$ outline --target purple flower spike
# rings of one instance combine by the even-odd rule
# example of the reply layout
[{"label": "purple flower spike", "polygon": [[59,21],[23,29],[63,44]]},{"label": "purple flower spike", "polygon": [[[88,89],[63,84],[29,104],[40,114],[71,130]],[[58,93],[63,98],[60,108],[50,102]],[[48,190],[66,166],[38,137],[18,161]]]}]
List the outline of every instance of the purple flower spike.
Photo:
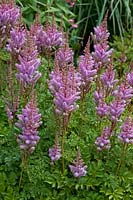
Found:
[{"label": "purple flower spike", "polygon": [[69,115],[70,113],[78,108],[78,106],[76,103],[76,102],[80,97],[80,93],[79,89],[81,82],[81,80],[79,74],[74,68],[73,66],[69,66],[69,68],[62,68],[60,69],[58,65],[57,59],[55,57],[55,69],[51,72],[50,77],[49,83],[49,88],[54,96],[55,111],[60,115]]},{"label": "purple flower spike", "polygon": [[13,114],[9,107],[7,105],[6,107],[6,112],[9,120],[12,121],[13,119]]},{"label": "purple flower spike", "polygon": [[101,92],[99,89],[99,91],[95,91],[94,94],[94,100],[97,106],[102,102],[103,102],[104,95],[102,90]]},{"label": "purple flower spike", "polygon": [[26,40],[26,31],[23,29],[19,27],[15,28],[11,28],[13,29],[10,31],[10,37],[8,41],[7,50],[11,52],[13,54],[21,54],[22,49]]},{"label": "purple flower spike", "polygon": [[6,34],[6,36],[8,36],[10,29],[10,28],[14,26],[20,15],[20,9],[14,5],[16,4],[11,0],[7,3],[1,3],[0,6],[0,34],[4,39]]},{"label": "purple flower spike", "polygon": [[50,157],[52,162],[54,162],[60,159],[61,155],[61,150],[58,144],[55,144],[53,148],[49,148],[49,157]]},{"label": "purple flower spike", "polygon": [[17,142],[19,143],[21,151],[27,151],[29,154],[33,152],[35,148],[35,147],[38,142],[40,138],[38,135],[38,131],[37,130],[42,123],[41,120],[41,114],[39,114],[39,111],[37,107],[35,102],[31,101],[26,105],[27,106],[23,109],[22,110],[22,114],[19,114],[18,116],[19,122],[15,125],[22,130],[22,132],[19,136],[18,134]]},{"label": "purple flower spike", "polygon": [[79,71],[81,75],[82,83],[83,87],[85,87],[93,81],[95,74],[96,76],[97,71],[98,70],[94,69],[94,61],[90,53],[90,41],[89,39],[84,52],[85,54],[81,56],[80,55],[79,66]]},{"label": "purple flower spike", "polygon": [[119,85],[121,86],[118,86],[118,87],[113,93],[114,96],[118,96],[122,98],[121,99],[125,101],[127,105],[131,100],[131,99],[133,96],[133,88],[125,82],[123,82]]},{"label": "purple flower spike", "polygon": [[129,117],[127,117],[125,123],[124,123],[122,127],[121,125],[121,132],[118,136],[119,140],[122,142],[129,144],[133,144],[133,120]]},{"label": "purple flower spike", "polygon": [[64,65],[64,67],[69,64],[72,63],[73,57],[73,53],[72,48],[71,50],[68,46],[68,44],[64,44],[64,46],[60,48],[59,49],[57,53],[57,59],[60,67],[63,67]]},{"label": "purple flower spike", "polygon": [[127,74],[127,80],[129,84],[129,85],[133,87],[133,72],[129,72],[131,73]]},{"label": "purple flower spike", "polygon": [[113,49],[108,50],[109,46],[108,45],[103,43],[104,44],[98,44],[94,45],[94,48],[95,52],[92,52],[92,55],[95,62],[95,65],[96,69],[99,69],[99,67],[102,67],[106,65],[110,60],[111,54],[112,56]]},{"label": "purple flower spike", "polygon": [[106,42],[108,39],[110,34],[107,29],[107,13],[103,21],[100,26],[94,27],[94,31],[95,37],[96,42],[101,43]]},{"label": "purple flower spike", "polygon": [[100,26],[95,27],[94,30],[94,43],[95,41],[94,50],[96,51],[92,52],[92,54],[94,61],[95,65],[94,63],[96,69],[98,70],[99,69],[102,67],[106,66],[106,65],[110,60],[111,55],[113,51],[113,49],[108,50],[110,49],[109,48],[108,41],[109,33],[107,29],[107,13],[103,21]]},{"label": "purple flower spike", "polygon": [[26,88],[28,84],[34,85],[39,78],[40,78],[41,74],[38,70],[37,70],[40,64],[40,59],[38,57],[37,47],[36,47],[31,39],[32,38],[28,38],[27,44],[26,44],[24,49],[23,47],[23,50],[20,56],[19,55],[19,60],[20,64],[16,64],[17,70],[18,68],[18,74],[17,72],[16,77],[21,84]]},{"label": "purple flower spike", "polygon": [[120,116],[121,116],[124,111],[126,106],[126,102],[121,99],[122,98],[117,97],[114,101],[110,103],[109,107],[110,119],[112,122],[116,122],[119,121]]},{"label": "purple flower spike", "polygon": [[81,160],[80,149],[78,149],[77,158],[73,163],[72,165],[69,165],[70,170],[72,173],[74,177],[79,178],[86,175],[87,171],[87,165],[84,165],[84,163],[82,159]]},{"label": "purple flower spike", "polygon": [[101,151],[105,149],[110,149],[111,145],[110,146],[110,141],[111,131],[109,127],[106,127],[103,131],[102,135],[96,139],[95,144],[97,146],[97,150]]},{"label": "purple flower spike", "polygon": [[113,68],[111,64],[101,76],[101,80],[103,84],[107,86],[107,87],[111,89],[111,88],[115,87],[114,86],[118,81],[119,80],[115,80],[115,70],[114,72]]},{"label": "purple flower spike", "polygon": [[39,14],[37,14],[34,22],[30,27],[30,32],[32,36],[36,46],[37,46],[39,52],[40,50],[41,52],[43,45],[44,41],[43,36],[44,32],[43,28],[44,29],[40,22],[40,18]]},{"label": "purple flower spike", "polygon": [[101,118],[105,116],[108,116],[108,111],[109,109],[107,104],[102,100],[96,108],[97,112],[97,113],[99,116]]},{"label": "purple flower spike", "polygon": [[58,47],[62,45],[63,45],[64,41],[63,40],[63,33],[59,31],[58,30],[55,25],[54,19],[53,18],[52,24],[47,24],[44,30],[43,35],[43,46],[44,48],[52,50],[53,48]]}]

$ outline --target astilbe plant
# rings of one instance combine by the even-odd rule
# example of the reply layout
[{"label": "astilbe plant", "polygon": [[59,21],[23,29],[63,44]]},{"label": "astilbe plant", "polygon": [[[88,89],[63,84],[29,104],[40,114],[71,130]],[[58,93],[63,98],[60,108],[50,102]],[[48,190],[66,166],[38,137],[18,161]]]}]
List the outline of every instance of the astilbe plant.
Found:
[{"label": "astilbe plant", "polygon": [[6,39],[7,38],[8,38],[10,30],[13,26],[15,26],[16,23],[20,16],[20,9],[16,6],[14,1],[12,0],[7,1],[3,0],[5,1],[0,2],[0,29],[1,43],[4,43]]},{"label": "astilbe plant", "polygon": [[87,171],[87,164],[86,166],[81,158],[80,149],[78,148],[77,156],[76,161],[75,159],[71,165],[69,165],[70,170],[74,177],[79,178],[86,175]]},{"label": "astilbe plant", "polygon": [[93,58],[95,62],[94,61],[95,65],[95,68],[98,70],[102,68],[103,67],[105,67],[110,60],[110,56],[112,55],[113,49],[109,49],[108,41],[109,35],[109,33],[107,29],[107,13],[102,23],[98,26],[94,28],[94,37],[93,35],[94,41],[94,52],[92,54]]},{"label": "astilbe plant", "polygon": [[35,18],[34,22],[30,27],[30,33],[32,36],[36,46],[37,46],[39,52],[41,53],[42,51],[44,40],[43,36],[44,34],[44,27],[41,25],[40,20],[40,16],[38,13]]},{"label": "astilbe plant", "polygon": [[7,50],[13,55],[17,55],[15,56],[21,55],[22,50],[26,41],[26,31],[23,26],[23,28],[20,27],[20,25],[17,26],[11,29],[9,39],[8,38]]},{"label": "astilbe plant", "polygon": [[80,93],[79,89],[80,83],[81,83],[79,74],[76,71],[72,65],[71,64],[68,68],[64,68],[60,69],[58,65],[58,61],[54,63],[56,64],[55,69],[51,72],[50,77],[49,84],[49,88],[54,96],[54,101],[56,113],[57,113],[60,115],[68,115],[73,111],[78,108],[78,105],[76,103],[76,102],[80,97]]},{"label": "astilbe plant", "polygon": [[108,127],[106,127],[103,131],[101,135],[101,136],[96,139],[95,144],[97,146],[97,150],[102,151],[104,149],[110,149],[111,146],[110,141],[111,133],[111,129]]},{"label": "astilbe plant", "polygon": [[90,88],[91,84],[94,79],[95,75],[96,75],[97,71],[94,67],[94,61],[90,52],[90,37],[89,39],[84,52],[84,55],[81,55],[79,61],[79,70],[81,77],[81,83],[82,91],[83,89],[86,94]]},{"label": "astilbe plant", "polygon": [[60,159],[61,155],[61,147],[60,147],[57,135],[56,134],[55,143],[53,146],[54,147],[49,148],[49,156],[51,160],[51,163],[54,164],[54,162]]},{"label": "astilbe plant", "polygon": [[37,130],[42,123],[41,120],[41,114],[39,113],[39,109],[37,107],[35,100],[33,100],[33,99],[29,101],[25,107],[25,108],[22,109],[22,114],[19,114],[18,116],[19,122],[16,123],[16,126],[21,129],[22,133],[18,135],[17,140],[18,143],[22,152],[26,152],[26,153],[30,154],[35,150],[35,146],[36,146],[40,138],[38,135],[38,131]]},{"label": "astilbe plant", "polygon": [[57,59],[60,67],[64,67],[71,63],[72,63],[73,59],[73,52],[71,48],[70,49],[67,42],[65,42],[63,46],[58,49],[57,55]]},{"label": "astilbe plant", "polygon": [[55,23],[54,19],[53,19],[51,24],[46,24],[46,25],[44,29],[43,36],[43,46],[45,49],[52,50],[52,49],[60,46],[64,43],[63,38],[64,38],[63,35],[62,31],[59,31],[56,26]]},{"label": "astilbe plant", "polygon": [[17,72],[16,77],[20,83],[25,88],[29,85],[30,85],[34,86],[38,79],[40,78],[41,74],[38,70],[38,68],[40,64],[40,59],[38,57],[38,53],[37,48],[34,43],[32,38],[27,32],[27,38],[25,46],[22,51],[18,58],[19,60],[19,64],[16,64],[17,70],[18,68],[18,74]]},{"label": "astilbe plant", "polygon": [[[79,73],[74,68],[72,64],[71,65],[67,65],[66,63],[65,67],[59,67],[58,61],[56,55],[55,57],[55,63],[54,68],[50,74],[50,79],[48,83],[49,87],[50,90],[54,97],[54,100],[53,100],[55,108],[55,112],[58,117],[59,119],[60,117],[61,136],[61,146],[62,166],[62,171],[64,174],[64,138],[68,125],[70,121],[70,117],[72,112],[76,110],[78,107],[77,100],[80,99],[80,90],[81,78]],[[52,153],[54,150],[53,148]]]},{"label": "astilbe plant", "polygon": [[133,121],[131,117],[127,117],[124,123],[120,128],[121,128],[121,132],[119,133],[118,137],[121,142],[129,144],[133,144]]}]

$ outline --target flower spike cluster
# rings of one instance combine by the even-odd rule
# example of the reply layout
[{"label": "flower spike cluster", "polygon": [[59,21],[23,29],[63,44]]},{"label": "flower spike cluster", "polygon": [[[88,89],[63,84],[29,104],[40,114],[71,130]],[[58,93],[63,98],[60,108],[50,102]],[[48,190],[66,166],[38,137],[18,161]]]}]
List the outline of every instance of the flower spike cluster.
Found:
[{"label": "flower spike cluster", "polygon": [[37,108],[36,101],[35,103],[32,99],[26,106],[23,110],[22,108],[22,114],[19,114],[18,116],[19,122],[15,125],[22,130],[21,134],[19,136],[18,134],[17,142],[19,143],[21,151],[25,151],[29,153],[29,154],[33,152],[35,149],[35,147],[38,142],[40,138],[38,135],[38,131],[37,130],[41,124],[41,114],[39,114],[39,109]]},{"label": "flower spike cluster", "polygon": [[107,29],[107,15],[106,15],[101,25],[94,28],[94,38],[95,42],[94,47],[94,52],[92,53],[94,61],[95,61],[95,65],[96,69],[100,69],[100,68],[105,66],[110,60],[111,55],[113,51],[113,49],[111,49],[109,50],[108,40],[109,36],[109,33]]},{"label": "flower spike cluster", "polygon": [[118,81],[119,80],[115,79],[115,71],[113,69],[112,63],[101,76],[101,78],[100,78],[103,84],[104,86],[105,84],[108,88],[112,89],[114,86]]},{"label": "flower spike cluster", "polygon": [[10,38],[8,40],[7,50],[12,54],[15,55],[13,54],[19,55],[17,54],[21,54],[22,49],[24,46],[25,41],[26,43],[26,32],[24,28],[16,27],[14,28],[12,28],[10,32]]},{"label": "flower spike cluster", "polygon": [[73,53],[72,49],[69,48],[67,43],[66,43],[61,47],[60,47],[57,53],[57,59],[60,67],[64,67],[69,64],[72,63],[73,59]]},{"label": "flower spike cluster", "polygon": [[63,33],[57,29],[55,24],[54,17],[51,24],[47,23],[45,27],[42,26],[40,22],[39,16],[37,13],[36,18],[34,23],[30,28],[30,32],[33,37],[33,39],[38,48],[39,51],[42,52],[46,50],[50,50],[50,51],[57,47],[58,47],[62,46],[64,42],[63,41]]},{"label": "flower spike cluster", "polygon": [[81,75],[82,84],[83,88],[87,90],[88,85],[93,81],[95,74],[96,76],[97,71],[98,70],[94,69],[94,61],[90,53],[90,39],[89,39],[84,52],[84,55],[80,56],[79,65],[79,71]]},{"label": "flower spike cluster", "polygon": [[7,35],[8,36],[9,33],[11,28],[12,27],[14,26],[20,15],[20,10],[19,8],[15,6],[15,4],[13,0],[8,1],[10,2],[4,1],[4,2],[0,4],[0,35],[2,39],[3,37],[3,41]]},{"label": "flower spike cluster", "polygon": [[123,125],[122,127],[121,125],[121,132],[118,136],[119,140],[122,142],[130,144],[133,144],[133,120],[129,117],[127,117],[124,124]]},{"label": "flower spike cluster", "polygon": [[49,49],[51,50],[52,48],[60,46],[63,44],[63,33],[57,30],[56,26],[55,25],[53,20],[52,24],[46,25],[46,26],[43,33],[43,44],[44,48]]},{"label": "flower spike cluster", "polygon": [[40,59],[38,58],[38,54],[37,47],[35,46],[33,41],[31,37],[29,36],[28,35],[25,47],[24,46],[23,50],[19,56],[19,58],[18,58],[20,63],[18,64],[16,64],[17,70],[18,68],[18,74],[17,72],[16,77],[18,80],[25,88],[30,84],[30,85],[34,85],[39,78],[40,78],[41,74],[38,70],[38,68],[40,64]]},{"label": "flower spike cluster", "polygon": [[86,175],[87,171],[87,165],[84,165],[84,163],[82,159],[81,158],[80,149],[78,149],[77,158],[75,161],[74,160],[72,165],[69,165],[70,170],[72,173],[74,177],[79,178]]},{"label": "flower spike cluster", "polygon": [[78,108],[78,105],[76,103],[76,102],[80,97],[79,87],[80,85],[80,76],[78,76],[78,72],[76,72],[73,66],[70,66],[67,68],[60,69],[58,65],[58,62],[56,60],[55,64],[58,66],[55,66],[55,69],[51,72],[50,77],[49,84],[49,88],[54,96],[54,103],[56,108],[55,111],[60,115],[67,115],[73,111]]}]

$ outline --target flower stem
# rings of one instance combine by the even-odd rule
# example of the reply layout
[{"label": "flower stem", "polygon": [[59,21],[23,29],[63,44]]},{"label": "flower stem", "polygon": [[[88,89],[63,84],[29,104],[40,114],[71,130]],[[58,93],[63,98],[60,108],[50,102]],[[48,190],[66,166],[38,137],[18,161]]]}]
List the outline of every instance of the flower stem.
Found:
[{"label": "flower stem", "polygon": [[64,139],[66,130],[66,116],[63,116],[62,123],[62,173],[64,174],[65,165],[64,160],[64,141],[65,143]]},{"label": "flower stem", "polygon": [[119,172],[121,168],[124,163],[125,158],[127,151],[128,144],[126,143],[124,143],[122,152],[121,157],[119,161],[118,166],[116,171],[116,175],[118,175],[118,171]]}]

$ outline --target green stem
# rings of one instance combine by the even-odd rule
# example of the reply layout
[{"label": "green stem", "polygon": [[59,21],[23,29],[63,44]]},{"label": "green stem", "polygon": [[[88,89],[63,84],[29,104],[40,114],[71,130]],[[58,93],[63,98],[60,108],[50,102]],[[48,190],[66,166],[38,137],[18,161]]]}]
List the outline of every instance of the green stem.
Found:
[{"label": "green stem", "polygon": [[62,173],[64,174],[65,165],[64,160],[64,142],[65,144],[64,139],[66,130],[65,117],[66,116],[63,116],[62,123]]},{"label": "green stem", "polygon": [[118,173],[120,170],[123,164],[124,164],[125,158],[127,151],[128,144],[126,143],[124,143],[122,152],[121,157],[119,161],[118,166],[116,171],[116,175],[118,175]]},{"label": "green stem", "polygon": [[25,155],[22,155],[22,162],[21,173],[19,181],[19,191],[20,189],[20,185],[21,187],[22,180],[24,169],[25,159]]},{"label": "green stem", "polygon": [[83,117],[85,115],[85,111],[84,104],[85,97],[84,88],[81,94],[81,116],[80,129],[79,134],[80,138],[82,135],[83,121],[82,115]]}]

